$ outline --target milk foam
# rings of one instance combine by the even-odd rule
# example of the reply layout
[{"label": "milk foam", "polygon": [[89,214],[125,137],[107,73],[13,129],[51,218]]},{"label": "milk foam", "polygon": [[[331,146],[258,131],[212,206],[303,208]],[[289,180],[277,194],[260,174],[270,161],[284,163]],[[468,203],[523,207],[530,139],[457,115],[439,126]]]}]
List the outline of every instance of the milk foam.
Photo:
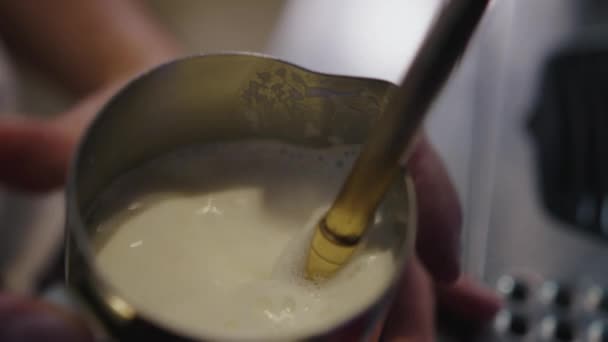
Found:
[{"label": "milk foam", "polygon": [[395,269],[394,253],[396,238],[379,217],[369,238],[377,242],[362,247],[351,262],[332,279],[322,284],[314,284],[303,279],[302,273],[314,225],[335,197],[349,170],[357,151],[353,146],[342,146],[321,150],[305,149],[272,142],[250,142],[202,146],[176,152],[149,163],[125,175],[112,185],[101,198],[90,220],[99,223],[95,240],[97,260],[100,269],[118,291],[148,316],[191,334],[230,339],[284,339],[321,332],[347,319],[375,300],[391,280]]}]

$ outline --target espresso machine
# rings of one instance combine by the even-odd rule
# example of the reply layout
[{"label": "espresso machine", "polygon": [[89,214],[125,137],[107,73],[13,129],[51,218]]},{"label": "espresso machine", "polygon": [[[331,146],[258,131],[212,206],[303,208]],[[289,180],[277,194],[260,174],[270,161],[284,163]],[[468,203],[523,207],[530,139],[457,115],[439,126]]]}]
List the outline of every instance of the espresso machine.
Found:
[{"label": "espresso machine", "polygon": [[[608,273],[605,268],[608,263],[608,144],[608,103],[603,93],[608,75],[608,9],[606,1],[562,1],[511,2],[495,24],[504,23],[502,29],[489,33],[483,44],[502,47],[480,52],[477,111],[478,122],[489,120],[487,128],[479,125],[472,143],[473,155],[477,156],[472,177],[480,177],[482,182],[470,181],[469,222],[465,238],[466,264],[469,271],[478,274],[505,297],[506,306],[481,341],[608,341]],[[486,86],[495,89],[489,98],[482,95]],[[488,113],[492,118],[481,118]]]},{"label": "espresso machine", "polygon": [[[604,0],[543,0],[527,1],[495,0],[461,63],[434,106],[426,127],[431,139],[444,159],[458,190],[465,214],[462,256],[466,271],[495,289],[505,298],[505,307],[492,324],[481,329],[471,329],[456,317],[439,317],[445,341],[608,341],[608,97],[605,92],[608,75],[608,3]],[[313,0],[306,5],[288,1],[284,19],[270,49],[272,54],[320,71],[379,78],[397,82],[407,69],[412,54],[441,1],[390,2],[381,8],[358,1],[332,5]],[[331,19],[319,14],[323,12],[335,14]],[[312,16],[316,22],[312,28],[307,22]]]}]

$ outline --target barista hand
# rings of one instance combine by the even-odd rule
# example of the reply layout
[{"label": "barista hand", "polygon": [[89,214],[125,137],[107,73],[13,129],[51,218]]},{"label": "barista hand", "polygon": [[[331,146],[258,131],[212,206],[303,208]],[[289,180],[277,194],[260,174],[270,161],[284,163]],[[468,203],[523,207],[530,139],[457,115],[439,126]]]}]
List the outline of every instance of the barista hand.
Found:
[{"label": "barista hand", "polygon": [[383,341],[405,341],[418,342],[435,341],[434,328],[435,309],[439,308],[444,312],[458,318],[464,322],[481,323],[491,320],[500,307],[500,301],[492,292],[477,285],[469,278],[460,274],[458,262],[461,220],[460,208],[455,190],[439,157],[423,134],[406,165],[415,183],[418,205],[418,216],[417,257],[412,260],[407,267],[404,284],[393,305],[382,331]]},{"label": "barista hand", "polygon": [[[45,191],[63,186],[69,160],[73,154],[75,146],[88,122],[124,79],[150,66],[175,56],[179,51],[158,25],[146,15],[144,10],[125,0],[58,0],[51,2],[23,0],[0,2],[0,31],[13,47],[33,59],[75,93],[89,95],[65,113],[48,120],[38,120],[12,117],[0,120],[0,182],[11,187],[31,191]],[[389,341],[404,340],[414,342],[433,341],[433,314],[436,306],[440,305],[462,317],[476,321],[490,319],[499,307],[495,297],[461,276],[458,264],[458,246],[461,218],[455,192],[439,159],[424,137],[419,143],[408,164],[416,185],[419,215],[418,256],[409,265],[405,282],[384,325],[383,336]],[[75,316],[67,314],[35,300],[0,294],[0,341],[91,341],[91,336]]]}]

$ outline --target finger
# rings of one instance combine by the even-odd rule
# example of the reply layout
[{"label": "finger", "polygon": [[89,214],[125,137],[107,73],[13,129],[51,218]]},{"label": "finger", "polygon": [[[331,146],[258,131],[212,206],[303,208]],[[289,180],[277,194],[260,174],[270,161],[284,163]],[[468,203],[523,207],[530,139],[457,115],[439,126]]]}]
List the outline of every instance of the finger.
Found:
[{"label": "finger", "polygon": [[115,92],[122,83],[117,82],[83,100],[69,111],[51,120],[39,120],[13,116],[0,121],[0,183],[23,190],[36,191],[46,191],[64,185],[69,163],[78,142],[89,123],[102,106]]},{"label": "finger", "polygon": [[429,275],[423,268],[419,260],[415,257],[408,265],[403,281],[403,285],[399,291],[387,318],[382,335],[382,341],[395,342],[421,342],[434,341],[434,314],[433,312],[434,302],[432,282]]},{"label": "finger", "polygon": [[93,336],[87,329],[85,325],[72,315],[58,310],[46,304],[32,300],[4,294],[0,296],[0,341],[12,342],[15,341],[72,341],[76,342],[85,341],[93,341]]},{"label": "finger", "polygon": [[465,276],[464,276],[453,285],[447,286],[443,285],[437,286],[437,297],[438,305],[449,314],[456,316],[464,320],[482,322],[491,320],[500,309],[502,305],[500,297],[492,291],[487,289]]},{"label": "finger", "polygon": [[59,130],[53,125],[48,122],[39,120],[12,117],[0,121],[0,181],[10,187],[33,191],[41,191],[53,189],[64,183],[65,174],[74,142],[70,140]]},{"label": "finger", "polygon": [[462,218],[460,206],[455,189],[441,160],[426,137],[422,135],[418,141],[407,163],[407,167],[415,185],[418,210],[418,223],[417,250],[422,262],[435,280],[445,283],[450,283],[456,281],[460,275],[459,255],[460,251],[460,233]]}]

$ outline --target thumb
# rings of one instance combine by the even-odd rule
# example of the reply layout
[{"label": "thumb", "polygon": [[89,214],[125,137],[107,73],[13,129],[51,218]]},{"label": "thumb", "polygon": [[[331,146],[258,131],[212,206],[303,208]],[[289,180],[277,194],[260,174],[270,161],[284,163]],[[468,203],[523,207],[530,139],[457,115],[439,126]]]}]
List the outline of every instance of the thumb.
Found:
[{"label": "thumb", "polygon": [[64,183],[66,172],[72,151],[76,141],[52,121],[47,121],[17,117],[8,117],[0,121],[0,182],[12,188],[17,188],[32,191],[45,191],[60,186]]},{"label": "thumb", "polygon": [[63,312],[47,304],[31,299],[4,294],[0,294],[0,341],[12,342],[15,341],[72,341],[76,342],[85,341],[93,341],[93,335],[89,332],[84,324],[75,316],[66,312]]}]

